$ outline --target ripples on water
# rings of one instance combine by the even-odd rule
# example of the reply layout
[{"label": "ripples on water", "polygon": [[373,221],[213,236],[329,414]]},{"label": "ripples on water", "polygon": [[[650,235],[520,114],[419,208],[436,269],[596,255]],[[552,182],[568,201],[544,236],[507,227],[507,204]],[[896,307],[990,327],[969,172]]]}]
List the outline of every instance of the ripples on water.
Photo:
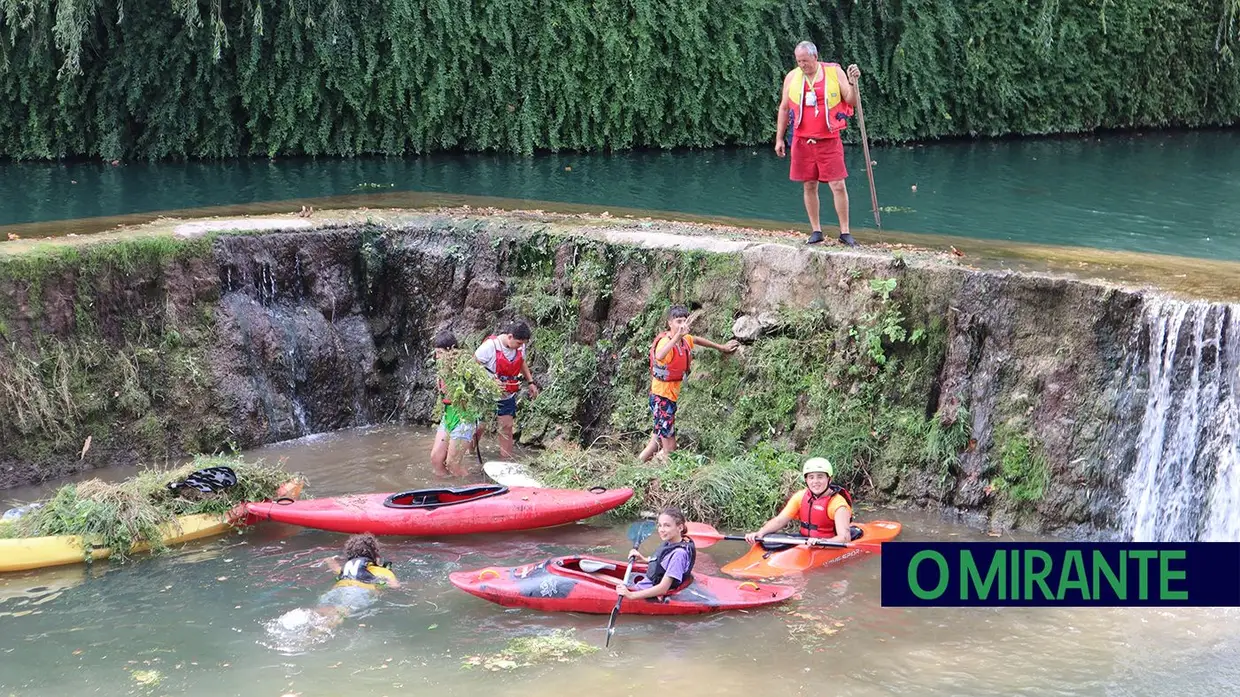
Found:
[{"label": "ripples on water", "polygon": [[[100,564],[0,576],[0,694],[338,695],[345,691],[370,694],[523,695],[562,693],[608,697],[669,690],[686,695],[889,695],[975,697],[998,695],[1131,697],[1175,691],[1184,695],[1234,696],[1240,670],[1240,613],[1231,609],[1169,611],[1134,609],[905,609],[880,606],[878,557],[866,557],[835,570],[788,581],[803,586],[802,598],[774,609],[700,617],[644,618],[621,615],[611,648],[570,662],[493,672],[462,667],[467,656],[496,654],[514,637],[572,628],[580,640],[602,647],[606,617],[502,608],[459,592],[445,580],[450,571],[527,562],[573,551],[623,555],[625,523],[599,519],[551,530],[445,539],[382,538],[402,586],[384,591],[375,605],[318,634],[297,623],[334,581],[321,560],[337,551],[346,536],[273,524],[187,546],[178,552],[125,565]],[[264,448],[254,455],[289,457],[289,466],[308,473],[316,497],[364,489],[387,490],[421,485],[430,431],[383,427],[353,431]],[[987,539],[923,513],[871,512],[903,520],[909,539]],[[711,571],[742,552],[742,544],[724,542],[701,553],[701,570]],[[158,688],[141,687],[134,678],[142,670],[158,672]]]}]

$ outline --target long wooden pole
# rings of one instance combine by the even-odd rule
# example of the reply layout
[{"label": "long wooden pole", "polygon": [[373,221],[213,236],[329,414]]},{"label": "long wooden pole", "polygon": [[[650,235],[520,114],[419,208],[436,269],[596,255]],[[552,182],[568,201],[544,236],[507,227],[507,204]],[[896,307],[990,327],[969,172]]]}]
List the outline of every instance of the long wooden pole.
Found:
[{"label": "long wooden pole", "polygon": [[861,101],[859,86],[856,82],[852,82],[857,95],[857,115],[862,137],[863,153],[865,161],[871,196],[872,208],[876,225],[881,231],[881,221],[879,208],[877,200],[875,184],[872,168],[872,161],[870,155],[863,111]]}]

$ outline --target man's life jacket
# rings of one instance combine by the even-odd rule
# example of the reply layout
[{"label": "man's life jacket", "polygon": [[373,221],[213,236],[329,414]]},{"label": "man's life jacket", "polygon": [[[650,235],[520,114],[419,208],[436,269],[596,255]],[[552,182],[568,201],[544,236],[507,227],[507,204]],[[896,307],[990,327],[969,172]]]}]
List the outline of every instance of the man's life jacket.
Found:
[{"label": "man's life jacket", "polygon": [[[837,73],[838,64],[820,62],[814,85],[825,79],[824,91],[825,103],[816,106],[827,109],[826,120],[828,131],[835,134],[847,128],[847,120],[853,113],[853,107],[843,100]],[[785,81],[786,93],[794,114],[794,130],[801,122],[804,116],[804,103],[806,93],[813,93],[813,86],[809,84],[803,71],[798,67],[791,71]]]},{"label": "man's life jacket", "polygon": [[504,394],[514,394],[520,391],[520,381],[525,363],[525,349],[524,345],[516,349],[516,358],[511,360],[505,355],[504,348],[500,343],[497,336],[493,335],[487,339],[496,342],[496,375]]}]

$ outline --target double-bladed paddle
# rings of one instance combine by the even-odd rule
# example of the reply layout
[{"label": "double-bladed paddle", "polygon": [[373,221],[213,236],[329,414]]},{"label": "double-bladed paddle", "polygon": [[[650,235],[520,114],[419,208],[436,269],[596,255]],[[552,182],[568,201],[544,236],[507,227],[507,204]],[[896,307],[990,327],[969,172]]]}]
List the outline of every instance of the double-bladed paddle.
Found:
[{"label": "double-bladed paddle", "polygon": [[[881,544],[864,542],[834,542],[823,539],[781,534],[768,534],[756,539],[769,544],[780,544],[859,549],[864,551],[881,552]],[[706,548],[722,540],[744,541],[746,537],[738,535],[727,535],[720,533],[714,528],[704,523],[691,522],[687,524],[689,536],[699,548]]]},{"label": "double-bladed paddle", "polygon": [[[632,545],[632,549],[638,549],[643,541],[655,531],[655,522],[647,520],[634,523],[629,527],[628,538]],[[607,627],[605,646],[609,646],[610,640],[614,633],[616,620],[620,612],[623,596],[619,596],[611,613]],[[630,556],[623,581],[626,588],[631,579],[635,556]]]}]

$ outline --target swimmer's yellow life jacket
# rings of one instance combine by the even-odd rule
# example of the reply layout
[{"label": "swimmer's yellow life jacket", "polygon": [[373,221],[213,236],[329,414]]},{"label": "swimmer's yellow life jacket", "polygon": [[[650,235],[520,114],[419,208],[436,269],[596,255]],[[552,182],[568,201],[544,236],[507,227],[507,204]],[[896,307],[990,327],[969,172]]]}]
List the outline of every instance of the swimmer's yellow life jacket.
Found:
[{"label": "swimmer's yellow life jacket", "polygon": [[383,586],[396,579],[395,574],[388,568],[390,564],[379,565],[375,561],[365,557],[356,557],[346,562],[343,566],[337,580],[336,586],[358,586],[373,589],[379,586]]}]

